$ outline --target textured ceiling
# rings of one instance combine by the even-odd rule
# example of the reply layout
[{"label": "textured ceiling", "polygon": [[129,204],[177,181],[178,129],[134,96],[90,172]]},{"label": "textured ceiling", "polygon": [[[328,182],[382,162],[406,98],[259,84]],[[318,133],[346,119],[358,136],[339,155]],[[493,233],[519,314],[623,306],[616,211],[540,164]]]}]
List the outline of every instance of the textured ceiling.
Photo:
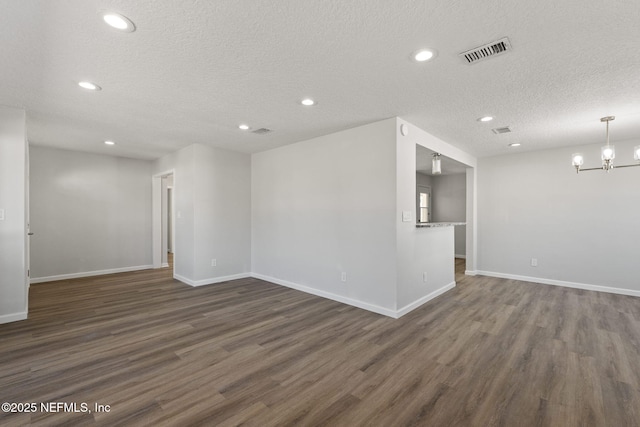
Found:
[{"label": "textured ceiling", "polygon": [[[141,158],[155,158],[195,142],[246,152],[256,152],[398,115],[449,143],[480,157],[508,152],[507,143],[521,142],[520,151],[598,142],[605,138],[600,116],[617,115],[611,127],[612,141],[640,137],[640,1],[559,0],[520,1],[372,0],[217,0],[113,0],[0,0],[0,104],[26,108],[28,116],[28,138],[33,144]],[[509,53],[470,66],[463,63],[457,53],[508,36],[514,49]],[[97,13],[102,8],[120,12],[135,22],[138,31],[122,34],[103,24]],[[408,59],[411,52],[422,47],[437,48],[438,56],[429,63],[418,64]],[[254,135],[237,129],[238,123],[275,130],[271,135]],[[92,80],[104,88],[99,92],[87,92],[76,87],[79,80]],[[490,128],[509,125],[514,132],[495,136]],[[310,109],[297,103],[307,95],[319,103]],[[497,117],[493,122],[480,123],[475,120],[485,114]],[[119,145],[107,148],[101,141],[113,138]]]}]

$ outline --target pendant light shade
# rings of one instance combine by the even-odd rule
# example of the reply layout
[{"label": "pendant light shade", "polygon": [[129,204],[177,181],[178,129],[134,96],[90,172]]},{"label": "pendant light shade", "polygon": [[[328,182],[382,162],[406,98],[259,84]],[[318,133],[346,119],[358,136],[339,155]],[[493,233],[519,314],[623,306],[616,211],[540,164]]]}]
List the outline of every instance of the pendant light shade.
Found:
[{"label": "pendant light shade", "polygon": [[432,163],[432,173],[433,175],[437,175],[441,174],[441,162],[440,155],[439,153],[435,153],[433,154]]}]

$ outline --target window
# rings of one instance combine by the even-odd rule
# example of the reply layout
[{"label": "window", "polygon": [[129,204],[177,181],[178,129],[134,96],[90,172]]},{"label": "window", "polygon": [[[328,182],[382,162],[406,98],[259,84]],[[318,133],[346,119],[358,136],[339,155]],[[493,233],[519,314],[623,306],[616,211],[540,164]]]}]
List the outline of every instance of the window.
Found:
[{"label": "window", "polygon": [[426,222],[430,222],[430,218],[431,214],[430,209],[430,205],[431,191],[430,187],[425,187],[419,186],[417,193],[417,214],[418,222],[422,223]]}]

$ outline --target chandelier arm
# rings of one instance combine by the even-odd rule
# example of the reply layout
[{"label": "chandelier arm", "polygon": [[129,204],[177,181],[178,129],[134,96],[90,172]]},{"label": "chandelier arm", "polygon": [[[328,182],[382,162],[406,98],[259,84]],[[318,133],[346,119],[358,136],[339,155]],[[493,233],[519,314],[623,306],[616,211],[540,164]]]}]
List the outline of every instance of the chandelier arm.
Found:
[{"label": "chandelier arm", "polygon": [[[601,167],[595,167],[593,168],[581,168],[580,167],[579,172],[585,171],[598,170],[603,170],[603,168]],[[616,166],[617,169],[620,166]]]},{"label": "chandelier arm", "polygon": [[620,168],[631,167],[635,167],[640,166],[640,163],[636,164],[622,165],[616,165],[615,167],[616,169]]}]

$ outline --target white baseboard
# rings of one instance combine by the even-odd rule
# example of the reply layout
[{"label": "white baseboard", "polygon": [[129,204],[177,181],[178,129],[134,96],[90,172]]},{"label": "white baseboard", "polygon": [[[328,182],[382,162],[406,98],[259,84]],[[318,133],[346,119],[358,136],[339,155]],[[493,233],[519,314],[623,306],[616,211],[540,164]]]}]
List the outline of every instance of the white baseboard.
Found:
[{"label": "white baseboard", "polygon": [[111,274],[125,272],[129,272],[141,270],[152,269],[154,265],[143,265],[139,266],[135,266],[111,269],[66,274],[42,277],[32,278],[31,277],[30,284],[62,280],[87,277],[94,276]]},{"label": "white baseboard", "polygon": [[8,323],[27,319],[27,312],[20,312],[18,313],[14,313],[0,316],[0,324]]},{"label": "white baseboard", "polygon": [[225,276],[210,278],[199,280],[192,280],[180,275],[174,273],[173,278],[194,287],[202,286],[207,285],[224,282],[232,280],[241,279],[251,277],[251,273],[243,273]]},{"label": "white baseboard", "polygon": [[474,276],[478,274],[478,272],[474,270],[465,270],[465,275]]},{"label": "white baseboard", "polygon": [[162,263],[161,266],[161,268],[164,268],[169,267],[169,263]]},{"label": "white baseboard", "polygon": [[502,273],[477,270],[479,271],[474,272],[480,275],[501,278],[516,280],[526,282],[530,282],[578,289],[601,292],[619,294],[640,297],[640,291],[628,289],[611,287],[573,282],[550,279],[525,276]]},{"label": "white baseboard", "polygon": [[396,319],[404,315],[417,308],[425,303],[454,288],[456,285],[455,281],[452,282],[409,304],[400,309],[396,313]]},{"label": "white baseboard", "polygon": [[454,258],[466,259],[466,255],[462,254],[454,254]]},{"label": "white baseboard", "polygon": [[339,302],[373,312],[394,318],[398,317],[396,311],[350,298],[324,291],[313,288],[303,285],[255,273],[251,273],[251,277],[259,279],[290,288]]}]

